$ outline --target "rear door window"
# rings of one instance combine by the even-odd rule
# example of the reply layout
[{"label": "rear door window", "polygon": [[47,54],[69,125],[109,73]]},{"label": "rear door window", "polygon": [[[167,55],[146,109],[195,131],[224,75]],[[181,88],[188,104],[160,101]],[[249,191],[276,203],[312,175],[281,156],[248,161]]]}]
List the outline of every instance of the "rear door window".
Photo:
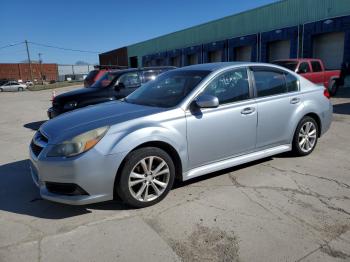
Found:
[{"label": "rear door window", "polygon": [[298,73],[307,73],[311,72],[310,67],[308,62],[302,62],[299,67]]},{"label": "rear door window", "polygon": [[312,61],[311,64],[313,71],[314,72],[321,72],[322,70],[322,68],[320,62],[316,61]]},{"label": "rear door window", "polygon": [[299,90],[299,82],[297,78],[291,74],[287,73],[286,72],[285,76],[287,88],[287,92],[294,92]]},{"label": "rear door window", "polygon": [[123,87],[128,88],[133,88],[137,87],[141,85],[141,81],[138,72],[129,72],[131,73],[126,73],[121,76],[118,81],[119,84],[123,84]]},{"label": "rear door window", "polygon": [[158,75],[161,72],[158,70],[147,70],[142,72],[143,77],[143,81],[146,82],[150,81],[155,80],[155,79]]},{"label": "rear door window", "polygon": [[282,94],[288,92],[285,76],[283,72],[276,71],[272,69],[264,68],[253,68],[253,71],[257,93],[258,98],[259,97],[263,97]]}]

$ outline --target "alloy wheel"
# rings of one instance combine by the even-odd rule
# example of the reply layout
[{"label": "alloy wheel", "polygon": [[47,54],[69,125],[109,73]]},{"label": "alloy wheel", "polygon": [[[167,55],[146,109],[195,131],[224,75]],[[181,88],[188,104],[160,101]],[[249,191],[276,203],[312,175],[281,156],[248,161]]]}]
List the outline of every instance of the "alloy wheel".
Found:
[{"label": "alloy wheel", "polygon": [[168,164],[161,158],[157,156],[148,156],[139,161],[133,168],[129,176],[128,184],[129,190],[132,196],[137,200],[143,202],[153,201],[163,194],[167,187],[170,179],[170,170]]},{"label": "alloy wheel", "polygon": [[316,143],[317,137],[317,129],[314,123],[307,121],[309,122],[305,122],[300,129],[298,137],[298,143],[301,150],[302,151],[305,153],[307,153],[311,151],[314,147]]}]

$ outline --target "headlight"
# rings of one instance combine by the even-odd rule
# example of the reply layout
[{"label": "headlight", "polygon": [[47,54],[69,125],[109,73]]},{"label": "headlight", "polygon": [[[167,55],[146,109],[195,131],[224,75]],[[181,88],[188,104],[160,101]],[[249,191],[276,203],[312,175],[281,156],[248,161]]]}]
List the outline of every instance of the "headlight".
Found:
[{"label": "headlight", "polygon": [[103,137],[106,133],[109,127],[107,126],[88,131],[75,137],[70,140],[68,140],[56,145],[51,149],[47,155],[49,157],[68,157],[75,156],[82,153],[87,151],[95,146]]},{"label": "headlight", "polygon": [[65,104],[64,105],[64,109],[67,110],[73,109],[77,106],[77,102],[76,101],[73,101],[69,102]]}]

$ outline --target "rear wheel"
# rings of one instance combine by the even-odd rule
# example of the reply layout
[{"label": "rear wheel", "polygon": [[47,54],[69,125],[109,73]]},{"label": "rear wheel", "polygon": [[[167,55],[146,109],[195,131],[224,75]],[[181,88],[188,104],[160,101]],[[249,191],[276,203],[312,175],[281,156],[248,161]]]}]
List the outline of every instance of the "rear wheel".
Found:
[{"label": "rear wheel", "polygon": [[317,143],[318,138],[319,134],[319,128],[317,122],[311,117],[307,116],[302,119],[298,125],[294,135],[293,144],[293,151],[296,155],[301,156],[305,156],[311,153],[314,149]]},{"label": "rear wheel", "polygon": [[175,176],[175,169],[174,164],[171,158],[164,150],[153,147],[144,147],[136,150],[130,153],[125,160],[123,168],[119,178],[117,179],[116,184],[117,193],[122,200],[129,205],[138,208],[150,206],[155,204],[162,200],[169,192],[173,184]]},{"label": "rear wheel", "polygon": [[0,92],[3,92],[3,90],[4,89],[0,88]]}]

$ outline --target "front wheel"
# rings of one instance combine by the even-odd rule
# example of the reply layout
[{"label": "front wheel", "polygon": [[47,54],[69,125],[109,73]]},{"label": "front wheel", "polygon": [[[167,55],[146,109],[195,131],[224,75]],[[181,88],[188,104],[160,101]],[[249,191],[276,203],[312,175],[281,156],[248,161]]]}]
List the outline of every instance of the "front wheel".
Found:
[{"label": "front wheel", "polygon": [[318,138],[319,134],[319,129],[318,125],[314,119],[312,117],[306,116],[299,123],[295,132],[293,142],[293,151],[296,155],[301,156],[305,156],[310,154],[314,149],[317,143]]},{"label": "front wheel", "polygon": [[3,90],[4,89],[0,88],[0,92],[3,92]]},{"label": "front wheel", "polygon": [[174,164],[171,158],[164,150],[153,147],[144,147],[136,150],[130,153],[125,159],[123,168],[118,179],[116,181],[116,192],[123,201],[133,207],[140,208],[153,205],[164,199],[172,187],[175,176],[175,169]]},{"label": "front wheel", "polygon": [[19,87],[18,90],[19,92],[24,91],[23,87]]}]

